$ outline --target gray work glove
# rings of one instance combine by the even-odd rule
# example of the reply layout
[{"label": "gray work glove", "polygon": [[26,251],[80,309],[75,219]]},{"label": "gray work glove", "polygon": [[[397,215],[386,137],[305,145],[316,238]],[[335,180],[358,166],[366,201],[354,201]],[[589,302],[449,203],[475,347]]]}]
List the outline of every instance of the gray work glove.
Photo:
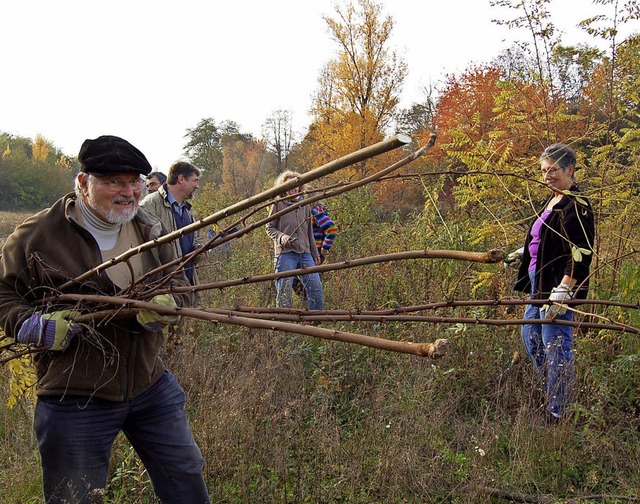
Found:
[{"label": "gray work glove", "polygon": [[503,261],[507,265],[511,268],[517,271],[520,268],[524,251],[524,247],[522,247],[517,250],[507,255]]}]

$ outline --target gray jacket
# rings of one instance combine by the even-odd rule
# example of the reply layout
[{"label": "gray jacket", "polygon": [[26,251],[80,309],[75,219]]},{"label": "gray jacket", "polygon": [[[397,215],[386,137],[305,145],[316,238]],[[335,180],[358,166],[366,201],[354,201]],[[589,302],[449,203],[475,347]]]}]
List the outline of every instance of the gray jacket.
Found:
[{"label": "gray jacket", "polygon": [[[149,194],[140,202],[140,206],[149,212],[158,217],[167,231],[172,232],[177,230],[173,209],[167,198],[167,190],[166,185],[162,185],[156,192]],[[204,239],[199,230],[194,232],[194,244],[197,249],[204,244]],[[182,252],[178,238],[172,242],[175,249],[177,257],[182,257]],[[196,268],[195,267],[193,275],[193,284],[198,286],[199,282]],[[203,258],[205,254],[198,256],[195,262],[197,263],[199,258]],[[193,214],[189,211],[189,215],[193,221]]]}]

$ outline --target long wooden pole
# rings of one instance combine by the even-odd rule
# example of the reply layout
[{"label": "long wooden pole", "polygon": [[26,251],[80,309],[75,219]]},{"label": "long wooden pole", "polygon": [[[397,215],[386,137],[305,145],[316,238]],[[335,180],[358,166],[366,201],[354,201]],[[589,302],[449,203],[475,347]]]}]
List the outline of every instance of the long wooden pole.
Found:
[{"label": "long wooden pole", "polygon": [[291,270],[284,272],[268,274],[203,284],[196,286],[174,288],[170,292],[182,293],[213,289],[219,289],[236,286],[294,276],[340,270],[378,263],[415,259],[451,259],[485,263],[498,263],[505,257],[504,251],[497,249],[484,252],[476,252],[453,250],[425,250],[407,251],[396,253],[373,256],[340,262]]},{"label": "long wooden pole", "polygon": [[280,186],[271,188],[210,215],[178,230],[163,236],[159,239],[147,242],[135,247],[112,259],[101,264],[79,276],[65,283],[58,288],[62,291],[72,285],[83,281],[95,274],[113,265],[159,245],[170,242],[184,235],[213,224],[221,220],[281,194],[295,187],[300,186],[354,164],[401,147],[410,143],[412,139],[405,135],[400,134],[349,154],[290,180]]},{"label": "long wooden pole", "polygon": [[[431,343],[418,343],[390,340],[354,333],[284,322],[280,322],[211,312],[190,308],[173,308],[148,302],[108,296],[71,294],[61,294],[58,299],[79,302],[106,303],[127,308],[148,309],[163,314],[175,314],[205,320],[259,329],[307,335],[323,339],[346,342],[383,350],[414,355],[424,357],[436,358],[441,357],[446,353],[447,343],[444,339]],[[81,322],[83,315],[73,320]],[[84,316],[91,318],[91,314]]]}]

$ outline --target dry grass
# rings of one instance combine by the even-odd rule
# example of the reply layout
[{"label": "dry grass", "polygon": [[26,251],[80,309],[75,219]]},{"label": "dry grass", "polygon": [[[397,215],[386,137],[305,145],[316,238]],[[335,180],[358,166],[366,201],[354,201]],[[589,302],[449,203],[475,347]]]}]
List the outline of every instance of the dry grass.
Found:
[{"label": "dry grass", "polygon": [[[450,353],[440,362],[411,356],[390,354],[345,344],[195,321],[188,324],[188,336],[180,350],[165,357],[188,395],[187,406],[194,432],[206,462],[205,474],[213,503],[482,503],[503,502],[494,491],[538,497],[553,495],[565,499],[594,494],[636,496],[640,487],[640,425],[637,400],[638,368],[616,368],[617,353],[606,349],[599,334],[581,334],[576,345],[578,364],[574,416],[564,425],[548,426],[542,422],[541,399],[530,365],[524,360],[509,370],[513,351],[523,352],[518,329],[474,326],[343,324],[334,327],[386,337],[428,342],[441,337],[450,338]],[[379,306],[384,303],[422,300],[426,291],[442,295],[449,282],[460,288],[462,275],[452,265],[415,263],[397,267],[324,276],[328,306]],[[9,411],[2,409],[0,481],[8,503],[39,502],[37,449],[31,431],[30,409]],[[254,244],[242,241],[233,247],[229,258],[215,258],[202,268],[205,279],[234,278],[269,269],[268,244],[262,235]],[[114,446],[114,468],[129,468],[130,480],[111,486],[107,503],[154,503],[149,486],[122,439]],[[206,294],[206,302],[216,306],[273,304],[270,286],[256,285]],[[612,496],[601,500],[616,503]]]},{"label": "dry grass", "polygon": [[28,217],[32,214],[31,213],[19,212],[0,212],[0,247],[1,247],[8,235],[21,223]]}]

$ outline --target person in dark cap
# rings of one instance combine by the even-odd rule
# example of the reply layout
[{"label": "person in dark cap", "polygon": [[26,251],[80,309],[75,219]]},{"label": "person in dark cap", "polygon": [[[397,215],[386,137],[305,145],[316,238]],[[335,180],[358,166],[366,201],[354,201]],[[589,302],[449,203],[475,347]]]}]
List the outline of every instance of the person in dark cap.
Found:
[{"label": "person in dark cap", "polygon": [[[203,472],[204,460],[192,434],[186,414],[184,391],[158,356],[164,344],[163,327],[176,322],[176,314],[162,315],[153,310],[138,310],[135,315],[121,314],[98,322],[73,322],[81,314],[102,310],[85,299],[74,304],[55,297],[59,293],[123,295],[136,279],[144,278],[135,288],[166,282],[168,288],[188,285],[183,271],[159,267],[177,259],[173,244],[164,244],[131,257],[126,264],[119,262],[81,282],[68,282],[136,246],[160,237],[165,230],[159,220],[138,206],[144,177],[152,170],[145,156],[129,142],[114,135],[84,141],[78,157],[81,167],[76,179],[75,193],[67,194],[47,209],[27,219],[6,240],[0,260],[0,321],[7,336],[38,351],[33,354],[37,377],[37,400],[34,423],[41,457],[44,495],[46,503],[102,503],[107,480],[111,447],[119,431],[124,432],[144,464],[161,503],[209,503]],[[184,295],[156,294],[150,302],[175,307],[189,303]]]}]

